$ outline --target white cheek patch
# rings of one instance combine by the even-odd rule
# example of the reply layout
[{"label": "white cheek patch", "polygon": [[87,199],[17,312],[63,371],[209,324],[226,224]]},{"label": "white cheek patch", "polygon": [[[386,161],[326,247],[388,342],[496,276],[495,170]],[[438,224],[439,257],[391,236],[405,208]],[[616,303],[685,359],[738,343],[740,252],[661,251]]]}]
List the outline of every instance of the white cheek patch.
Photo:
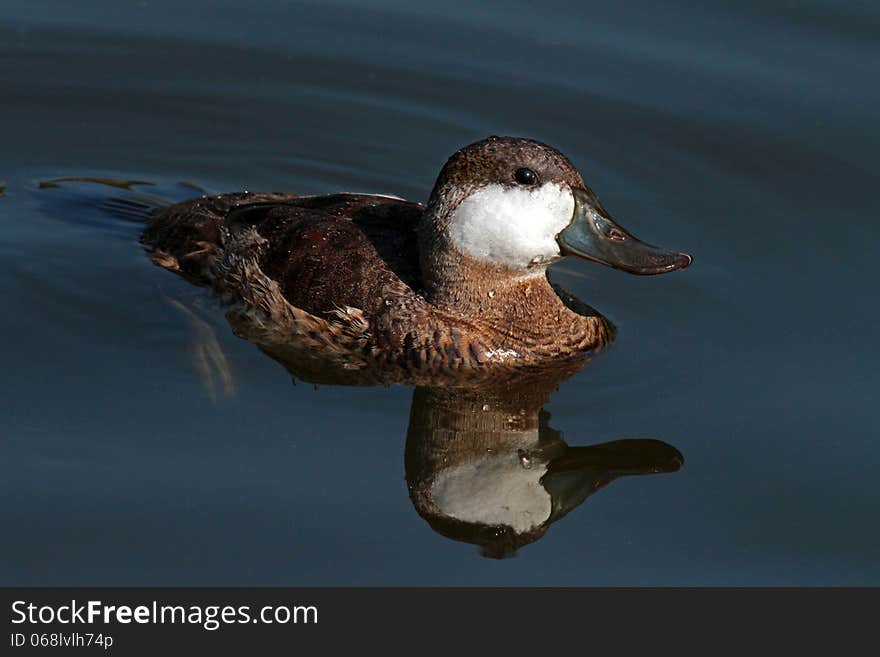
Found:
[{"label": "white cheek patch", "polygon": [[553,260],[561,254],[555,237],[571,222],[574,210],[574,198],[569,188],[552,183],[547,183],[537,188],[509,187],[496,183],[480,189],[462,201],[452,215],[449,230],[452,243],[459,251],[481,261],[502,264],[515,269],[525,268],[532,264]]}]

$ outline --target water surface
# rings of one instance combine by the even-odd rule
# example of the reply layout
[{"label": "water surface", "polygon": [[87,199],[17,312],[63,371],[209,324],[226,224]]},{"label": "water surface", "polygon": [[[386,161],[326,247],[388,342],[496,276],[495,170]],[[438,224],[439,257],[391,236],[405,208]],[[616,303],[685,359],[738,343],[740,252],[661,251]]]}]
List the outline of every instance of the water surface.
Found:
[{"label": "water surface", "polygon": [[[877,197],[880,11],[872,3],[607,3],[445,2],[429,8],[391,0],[373,3],[184,2],[5,1],[0,8],[0,181],[0,236],[3,366],[0,382],[0,517],[5,528],[0,579],[5,584],[526,585],[880,584],[880,497],[875,484],[880,448],[873,413],[877,391],[876,325]],[[136,228],[95,211],[90,199],[109,192],[100,185],[39,189],[38,182],[71,175],[152,181],[179,198],[195,192],[183,180],[210,190],[378,191],[423,201],[449,153],[490,133],[539,138],[565,151],[619,222],[644,239],[693,253],[696,263],[684,273],[642,279],[580,261],[555,267],[555,278],[619,325],[618,342],[549,396],[550,425],[573,447],[631,438],[662,440],[684,456],[680,472],[618,480],[587,498],[511,559],[485,559],[473,545],[440,535],[416,512],[407,489],[404,455],[414,395],[412,388],[294,385],[287,370],[233,333],[212,297],[151,264],[138,246]],[[204,345],[214,339],[229,374],[206,383]]]}]

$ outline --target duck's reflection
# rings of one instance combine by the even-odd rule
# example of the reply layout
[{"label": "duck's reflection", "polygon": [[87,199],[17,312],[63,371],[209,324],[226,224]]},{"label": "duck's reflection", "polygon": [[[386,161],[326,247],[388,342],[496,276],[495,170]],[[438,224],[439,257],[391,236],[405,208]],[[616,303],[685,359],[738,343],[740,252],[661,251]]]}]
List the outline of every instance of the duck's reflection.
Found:
[{"label": "duck's reflection", "polygon": [[569,446],[548,423],[550,414],[543,409],[560,383],[581,369],[585,361],[569,362],[556,367],[517,373],[510,372],[499,381],[498,374],[466,381],[451,372],[422,377],[403,370],[366,368],[335,355],[304,351],[288,340],[276,339],[255,327],[248,316],[231,312],[227,316],[236,334],[256,343],[262,351],[286,367],[296,379],[319,384],[370,385],[393,382],[415,385],[405,448],[406,481],[414,507],[433,529],[446,537],[479,545],[484,556],[498,558],[513,555],[517,549],[544,536],[550,525],[584,502],[587,497],[620,476],[678,471],[684,460],[679,451],[663,441],[650,439],[626,439],[585,446]]},{"label": "duck's reflection", "polygon": [[541,409],[556,381],[531,381],[491,392],[480,388],[415,388],[405,452],[406,477],[412,502],[420,515],[439,533],[450,538],[480,545],[483,555],[498,558],[512,555],[518,548],[542,537],[552,523],[559,520],[593,493],[619,476],[677,471],[684,461],[679,451],[662,441],[646,439],[617,440],[588,446],[569,446],[548,423],[551,414]]}]

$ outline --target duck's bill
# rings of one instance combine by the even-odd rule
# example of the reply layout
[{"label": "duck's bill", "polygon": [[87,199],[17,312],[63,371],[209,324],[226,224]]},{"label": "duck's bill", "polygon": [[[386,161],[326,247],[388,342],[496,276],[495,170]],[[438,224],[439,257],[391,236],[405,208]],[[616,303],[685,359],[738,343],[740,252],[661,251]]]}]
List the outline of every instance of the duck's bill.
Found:
[{"label": "duck's bill", "polygon": [[590,260],[634,274],[649,275],[664,273],[685,268],[693,259],[687,254],[666,250],[646,244],[615,223],[590,191],[583,189],[574,189],[575,209],[571,223],[556,236],[563,255],[573,255]]}]

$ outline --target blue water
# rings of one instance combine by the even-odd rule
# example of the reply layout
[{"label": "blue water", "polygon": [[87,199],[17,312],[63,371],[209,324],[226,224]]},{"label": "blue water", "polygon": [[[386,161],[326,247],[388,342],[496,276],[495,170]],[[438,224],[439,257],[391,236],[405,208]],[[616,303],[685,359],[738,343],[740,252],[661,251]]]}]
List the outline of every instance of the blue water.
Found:
[{"label": "blue water", "polygon": [[[430,6],[401,2],[218,2],[5,0],[0,7],[0,181],[0,238],[3,362],[0,378],[0,584],[545,585],[880,584],[880,495],[875,484],[880,448],[874,413],[878,388],[876,263],[880,254],[876,185],[880,144],[880,8],[874,3],[793,2],[615,3],[445,2]],[[413,393],[408,386],[362,388],[292,384],[290,374],[251,344],[235,337],[211,295],[152,265],[137,244],[137,232],[76,200],[119,190],[39,188],[38,182],[71,175],[149,180],[182,195],[181,180],[212,190],[377,191],[424,201],[444,160],[458,147],[491,134],[515,134],[544,140],[568,154],[613,215],[637,236],[694,254],[690,270],[644,279],[579,261],[554,267],[555,279],[617,323],[618,342],[553,393],[547,408],[568,445],[587,445],[624,438],[659,438],[684,455],[680,472],[620,479],[589,498],[510,559],[486,559],[475,546],[439,535],[414,509],[405,482],[404,451]],[[212,336],[226,361],[229,379],[206,379],[198,349]]]}]

